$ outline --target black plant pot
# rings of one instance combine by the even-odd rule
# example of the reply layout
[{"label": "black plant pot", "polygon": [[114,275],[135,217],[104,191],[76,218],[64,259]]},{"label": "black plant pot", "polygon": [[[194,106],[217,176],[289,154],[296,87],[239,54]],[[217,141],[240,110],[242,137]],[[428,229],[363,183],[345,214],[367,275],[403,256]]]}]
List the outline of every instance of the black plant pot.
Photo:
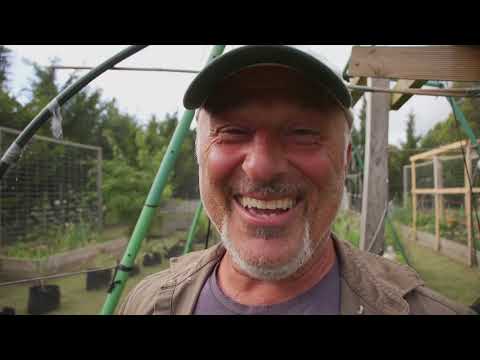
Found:
[{"label": "black plant pot", "polygon": [[173,257],[177,257],[183,254],[184,247],[183,247],[179,244],[175,244],[174,246],[170,248],[167,252],[167,257],[169,258]]},{"label": "black plant pot", "polygon": [[132,271],[131,271],[129,276],[132,277],[133,277],[139,274],[140,272],[140,267],[136,264],[134,264]]},{"label": "black plant pot", "polygon": [[472,304],[471,308],[476,312],[477,312],[478,315],[480,315],[480,298],[476,300],[475,303]]},{"label": "black plant pot", "polygon": [[60,304],[60,290],[59,286],[55,285],[46,285],[44,286],[34,286],[29,288],[28,313],[34,315],[39,315],[47,313],[54,310],[58,308]]},{"label": "black plant pot", "polygon": [[15,309],[10,307],[5,307],[1,310],[3,311],[0,311],[0,315],[16,315]]},{"label": "black plant pot", "polygon": [[112,274],[110,269],[106,269],[104,270],[100,270],[92,272],[88,272],[86,278],[86,290],[88,291],[100,289],[104,288],[109,286],[111,282],[111,278]]},{"label": "black plant pot", "polygon": [[162,260],[162,255],[158,252],[151,252],[153,253],[148,253],[144,255],[143,260],[143,266],[147,266],[145,267],[157,265],[161,264]]}]

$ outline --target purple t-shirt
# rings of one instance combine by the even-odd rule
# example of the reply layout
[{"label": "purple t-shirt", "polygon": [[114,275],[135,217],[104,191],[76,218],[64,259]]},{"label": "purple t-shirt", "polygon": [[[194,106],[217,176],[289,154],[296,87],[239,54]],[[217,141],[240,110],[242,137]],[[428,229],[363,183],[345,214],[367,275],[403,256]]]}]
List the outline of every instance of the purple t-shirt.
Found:
[{"label": "purple t-shirt", "polygon": [[250,306],[241,304],[236,302],[224,294],[220,288],[217,281],[217,273],[218,265],[205,283],[201,292],[194,311],[194,315],[338,315],[340,312],[340,279],[338,265],[336,260],[328,274],[314,286],[305,292],[292,299],[285,302],[271,305]]}]

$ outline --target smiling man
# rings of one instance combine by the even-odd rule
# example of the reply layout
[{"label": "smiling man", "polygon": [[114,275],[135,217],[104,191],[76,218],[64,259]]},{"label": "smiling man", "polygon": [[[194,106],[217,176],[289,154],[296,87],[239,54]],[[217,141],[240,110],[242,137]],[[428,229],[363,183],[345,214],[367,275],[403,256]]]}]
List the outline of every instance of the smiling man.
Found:
[{"label": "smiling man", "polygon": [[340,77],[315,55],[288,46],[245,46],[232,51],[215,60],[196,77],[185,95],[185,108],[198,109],[196,151],[198,160],[200,192],[206,213],[221,235],[221,243],[207,250],[172,259],[170,268],[143,280],[129,295],[119,310],[120,314],[440,314],[471,314],[468,308],[456,304],[427,288],[411,269],[375,255],[363,252],[336,238],[330,231],[342,199],[345,178],[351,156],[350,131],[352,124],[350,95]]}]

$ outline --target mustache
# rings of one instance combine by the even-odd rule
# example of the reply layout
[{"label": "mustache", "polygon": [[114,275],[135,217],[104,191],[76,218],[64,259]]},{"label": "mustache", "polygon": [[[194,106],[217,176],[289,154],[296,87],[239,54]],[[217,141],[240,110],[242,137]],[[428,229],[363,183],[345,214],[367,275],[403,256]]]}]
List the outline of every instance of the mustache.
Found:
[{"label": "mustache", "polygon": [[299,195],[304,194],[306,190],[306,185],[283,180],[274,180],[266,182],[254,182],[244,179],[235,184],[230,187],[230,191],[233,195],[240,194],[251,193],[255,193],[263,195]]}]

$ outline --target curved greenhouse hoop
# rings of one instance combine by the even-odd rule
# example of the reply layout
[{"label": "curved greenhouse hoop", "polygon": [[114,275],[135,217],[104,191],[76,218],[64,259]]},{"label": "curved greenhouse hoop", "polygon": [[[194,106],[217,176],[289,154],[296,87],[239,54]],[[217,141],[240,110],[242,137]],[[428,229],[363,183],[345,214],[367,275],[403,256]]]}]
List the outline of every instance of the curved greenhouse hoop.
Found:
[{"label": "curved greenhouse hoop", "polygon": [[57,110],[71,98],[82,90],[91,82],[120,62],[133,55],[149,45],[134,45],[126,48],[91,70],[86,74],[62,91],[45,106],[40,112],[17,137],[4,154],[0,160],[0,181],[8,170],[19,158],[23,150],[30,140],[43,124],[56,114]]},{"label": "curved greenhouse hoop", "polygon": [[[195,113],[193,110],[186,110],[176,128],[152,185],[129,242],[120,263],[117,268],[101,313],[107,315],[113,314],[123,291],[130,272],[133,268],[134,262],[143,241],[150,228],[152,218],[158,206],[170,172],[176,160],[184,139],[189,129]],[[60,93],[45,106],[39,114],[33,119],[8,148],[0,160],[0,181],[11,166],[18,160],[23,150],[30,140],[42,125],[52,117],[57,117],[59,108],[91,82],[105,72],[117,64],[148,46],[149,45],[133,45],[123,50],[91,70]],[[222,54],[226,45],[214,45],[207,60],[207,64]]]}]

